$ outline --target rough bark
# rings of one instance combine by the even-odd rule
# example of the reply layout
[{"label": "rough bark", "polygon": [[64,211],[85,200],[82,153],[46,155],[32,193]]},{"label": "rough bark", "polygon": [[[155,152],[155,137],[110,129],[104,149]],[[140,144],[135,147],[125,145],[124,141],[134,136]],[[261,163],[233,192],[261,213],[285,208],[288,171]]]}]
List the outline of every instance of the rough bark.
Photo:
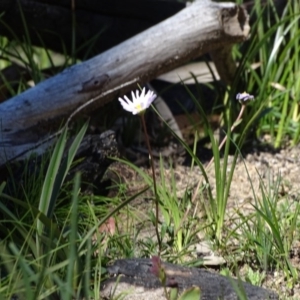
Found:
[{"label": "rough bark", "polygon": [[62,124],[62,120],[81,106],[86,106],[85,113],[103,105],[117,96],[137,87],[137,83],[142,84],[188,61],[205,53],[236,43],[244,41],[249,34],[248,15],[244,9],[232,3],[216,3],[208,1],[197,1],[172,17],[143,32],[99,55],[83,63],[75,65],[0,105],[1,126],[0,155],[0,165],[33,147],[49,132],[49,125]]},{"label": "rough bark", "polygon": [[[166,273],[167,283],[171,281],[173,285],[177,284],[180,293],[193,286],[199,286],[202,300],[215,300],[219,299],[230,300],[235,300],[239,299],[237,294],[235,288],[239,288],[245,293],[246,299],[253,300],[278,299],[278,295],[270,291],[257,286],[254,286],[248,283],[234,279],[230,279],[224,276],[201,269],[197,268],[190,268],[168,263],[163,263],[162,265]],[[115,291],[113,297],[126,293],[125,299],[138,300],[156,300],[165,298],[164,291],[158,278],[153,275],[150,271],[152,264],[151,259],[124,259],[116,261],[112,266],[107,268],[111,278],[101,284],[102,291],[101,296],[109,300],[112,292]]]}]

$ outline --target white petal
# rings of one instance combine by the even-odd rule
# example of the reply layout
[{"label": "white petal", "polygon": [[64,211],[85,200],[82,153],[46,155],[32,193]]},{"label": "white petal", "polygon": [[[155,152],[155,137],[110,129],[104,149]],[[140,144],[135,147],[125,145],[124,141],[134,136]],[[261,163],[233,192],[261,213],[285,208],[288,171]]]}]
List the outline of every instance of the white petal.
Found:
[{"label": "white petal", "polygon": [[138,100],[135,95],[134,92],[131,92],[132,98],[132,105],[135,106],[137,105],[135,104],[139,101]]},{"label": "white petal", "polygon": [[121,98],[118,99],[122,106],[126,111],[132,112],[133,110],[133,106],[128,103]]},{"label": "white petal", "polygon": [[135,109],[132,111],[133,116],[134,115],[136,115],[136,114],[140,113],[140,111]]},{"label": "white petal", "polygon": [[156,93],[155,95],[152,91],[149,91],[146,96],[146,102],[145,104],[147,109],[149,107],[156,97]]},{"label": "white petal", "polygon": [[145,90],[146,92],[145,86],[143,89],[140,97],[143,98],[145,97]]},{"label": "white petal", "polygon": [[130,112],[135,115],[140,113],[145,110],[149,107],[156,97],[156,95],[151,91],[149,90],[146,94],[146,88],[144,87],[141,92],[139,90],[133,91],[131,91],[132,101],[126,96],[124,96],[124,98],[125,99],[119,98],[119,100],[124,109]]},{"label": "white petal", "polygon": [[125,95],[124,98],[129,105],[132,105],[132,101]]}]

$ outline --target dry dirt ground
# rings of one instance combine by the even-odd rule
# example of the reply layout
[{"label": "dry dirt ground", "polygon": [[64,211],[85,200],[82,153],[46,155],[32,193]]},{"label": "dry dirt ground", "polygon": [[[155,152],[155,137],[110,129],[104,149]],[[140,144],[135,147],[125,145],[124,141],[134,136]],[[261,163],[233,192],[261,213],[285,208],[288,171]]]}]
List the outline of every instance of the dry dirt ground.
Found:
[{"label": "dry dirt ground", "polygon": [[[277,204],[279,220],[280,206],[285,207],[288,213],[292,215],[296,205],[299,205],[300,195],[300,146],[288,149],[284,149],[277,151],[254,151],[239,159],[236,164],[229,194],[228,203],[227,225],[231,227],[231,220],[236,219],[236,211],[245,213],[255,211],[252,204],[255,204],[255,197],[262,200],[262,184],[266,193],[274,200],[278,196],[278,200]],[[283,297],[287,297],[293,299],[300,299],[300,285],[298,284],[292,289],[288,287],[283,273],[277,270],[268,274],[262,285],[276,291]],[[290,254],[290,259],[292,264],[300,272],[300,254],[299,227],[298,232],[295,236]],[[210,182],[214,182],[214,172],[212,170],[208,172]]]}]

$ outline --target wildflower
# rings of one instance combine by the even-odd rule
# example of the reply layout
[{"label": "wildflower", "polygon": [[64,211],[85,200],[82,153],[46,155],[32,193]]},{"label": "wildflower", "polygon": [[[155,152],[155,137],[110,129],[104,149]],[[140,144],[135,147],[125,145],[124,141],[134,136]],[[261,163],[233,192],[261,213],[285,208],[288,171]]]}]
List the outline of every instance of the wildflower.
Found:
[{"label": "wildflower", "polygon": [[[161,241],[158,229],[159,202],[159,197],[157,192],[156,181],[153,159],[150,143],[145,120],[144,111],[149,107],[156,97],[156,94],[149,90],[146,94],[146,91],[144,87],[140,95],[138,90],[135,95],[134,92],[131,92],[132,98],[131,102],[128,97],[124,95],[124,99],[120,98],[118,99],[124,109],[130,112],[134,115],[139,114],[141,119],[142,124],[145,134],[145,139],[148,150],[151,163],[152,172],[153,180],[153,185],[155,197],[155,209],[156,213],[155,224],[155,229],[158,242],[159,254],[161,251]],[[157,270],[159,264],[158,261],[159,257],[154,259],[154,266],[152,271],[155,273]]]},{"label": "wildflower", "polygon": [[118,99],[125,110],[130,112],[134,115],[142,113],[145,110],[149,107],[156,97],[156,94],[149,90],[145,95],[146,91],[144,87],[140,95],[138,90],[137,90],[135,95],[134,92],[131,92],[132,97],[132,101],[130,101],[128,97],[124,95],[124,99],[120,98]]},{"label": "wildflower", "polygon": [[249,94],[245,92],[243,93],[239,93],[236,95],[236,99],[242,104],[250,100],[253,100],[254,98],[254,96]]}]

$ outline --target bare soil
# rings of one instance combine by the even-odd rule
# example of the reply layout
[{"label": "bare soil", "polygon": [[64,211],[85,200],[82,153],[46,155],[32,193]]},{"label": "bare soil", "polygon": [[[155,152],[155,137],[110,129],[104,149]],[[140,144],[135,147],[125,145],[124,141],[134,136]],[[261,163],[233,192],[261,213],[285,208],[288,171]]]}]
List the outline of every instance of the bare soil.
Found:
[{"label": "bare soil", "polygon": [[[237,224],[236,220],[240,218],[240,214],[246,215],[252,212],[255,213],[255,209],[253,205],[257,205],[257,201],[263,200],[262,192],[264,192],[277,209],[277,214],[279,221],[285,222],[289,215],[292,216],[296,206],[299,206],[300,194],[300,146],[282,149],[277,151],[267,148],[254,149],[243,157],[239,158],[235,166],[228,199],[226,226],[233,228]],[[288,287],[288,281],[281,270],[273,270],[268,273],[262,284],[263,287],[269,288],[279,293],[281,299],[300,299],[300,283],[296,284],[293,288]],[[294,234],[294,238],[289,257],[291,263],[299,272],[300,268],[300,255],[299,226]],[[215,185],[215,175],[212,169],[208,171],[210,182]],[[241,266],[241,272],[242,274],[245,266]],[[230,171],[231,166],[229,163],[228,172]],[[281,238],[285,238],[284,231]],[[286,224],[282,223],[288,229],[289,228]]]}]

